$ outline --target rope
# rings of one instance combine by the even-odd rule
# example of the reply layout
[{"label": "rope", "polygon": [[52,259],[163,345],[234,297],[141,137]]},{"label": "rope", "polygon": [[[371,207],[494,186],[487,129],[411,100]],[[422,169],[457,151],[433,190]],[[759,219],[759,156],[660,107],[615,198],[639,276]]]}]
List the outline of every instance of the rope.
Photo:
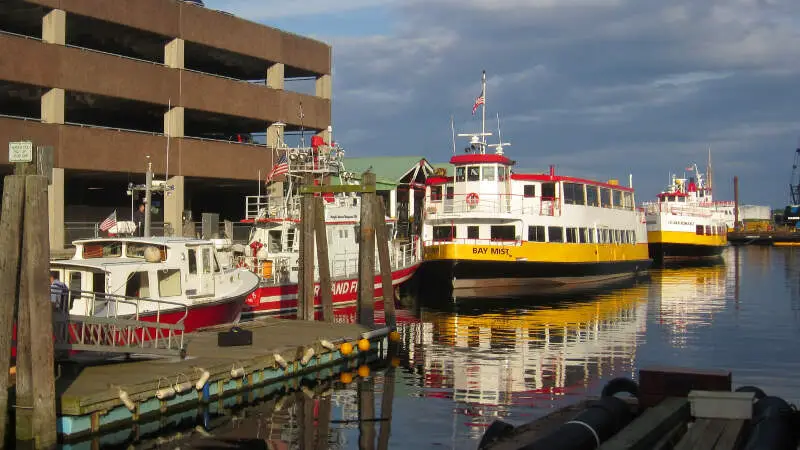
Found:
[{"label": "rope", "polygon": [[596,431],[588,424],[582,421],[578,420],[572,420],[565,423],[567,424],[572,423],[579,424],[585,427],[591,432],[595,439],[596,443],[596,448],[600,448],[601,443],[600,438]]}]

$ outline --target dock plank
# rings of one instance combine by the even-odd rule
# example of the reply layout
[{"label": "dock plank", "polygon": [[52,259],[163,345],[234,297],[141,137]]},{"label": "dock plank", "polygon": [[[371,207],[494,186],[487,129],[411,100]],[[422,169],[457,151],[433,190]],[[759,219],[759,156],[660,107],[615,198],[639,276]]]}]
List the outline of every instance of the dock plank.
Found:
[{"label": "dock plank", "polygon": [[715,447],[716,450],[733,450],[737,448],[740,443],[746,420],[738,419],[740,420],[726,420],[724,429]]},{"label": "dock plank", "polygon": [[657,405],[647,409],[638,417],[626,427],[601,445],[600,450],[639,450],[652,449],[662,436],[683,422],[687,421],[690,416],[690,411],[688,399],[679,397],[669,397]]}]

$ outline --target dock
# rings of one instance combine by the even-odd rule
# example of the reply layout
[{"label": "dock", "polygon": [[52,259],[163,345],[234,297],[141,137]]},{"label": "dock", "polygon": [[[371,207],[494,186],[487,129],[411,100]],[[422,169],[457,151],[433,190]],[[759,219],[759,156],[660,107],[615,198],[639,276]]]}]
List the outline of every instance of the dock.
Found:
[{"label": "dock", "polygon": [[800,245],[800,232],[793,229],[773,229],[775,230],[755,231],[730,231],[727,236],[728,242],[732,245],[763,245],[786,246],[795,246]]},{"label": "dock", "polygon": [[241,324],[240,329],[252,331],[252,346],[218,347],[218,332],[228,330],[227,326],[186,334],[187,354],[185,359],[173,358],[139,360],[135,358],[110,364],[63,366],[56,383],[56,393],[59,400],[57,430],[63,438],[72,439],[113,429],[133,423],[150,421],[173,414],[175,410],[194,409],[213,400],[263,387],[270,391],[291,379],[305,376],[328,377],[348,368],[377,359],[389,348],[389,329],[357,325],[266,318]]}]

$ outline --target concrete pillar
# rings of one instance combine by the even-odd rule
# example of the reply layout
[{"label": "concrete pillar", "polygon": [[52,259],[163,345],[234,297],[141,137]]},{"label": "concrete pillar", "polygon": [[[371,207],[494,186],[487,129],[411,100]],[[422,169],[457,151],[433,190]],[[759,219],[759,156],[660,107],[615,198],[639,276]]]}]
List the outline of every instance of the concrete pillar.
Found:
[{"label": "concrete pillar", "polygon": [[168,179],[167,186],[175,186],[172,190],[166,192],[164,196],[164,222],[170,224],[175,236],[181,236],[183,224],[182,215],[185,207],[184,202],[185,197],[184,180],[184,176],[173,176]]},{"label": "concrete pillar", "polygon": [[41,119],[43,123],[63,124],[65,119],[65,91],[60,88],[51,88],[41,97]]},{"label": "concrete pillar", "polygon": [[164,134],[171,137],[184,137],[184,107],[173,107],[164,114]]},{"label": "concrete pillar", "polygon": [[45,42],[50,44],[65,45],[66,39],[66,14],[64,10],[54,9],[44,16],[42,20],[42,40]]},{"label": "concrete pillar", "polygon": [[285,68],[284,64],[280,63],[276,63],[268,67],[266,77],[266,86],[273,89],[284,89],[285,72]]},{"label": "concrete pillar", "polygon": [[388,215],[393,218],[397,218],[397,187],[396,187],[390,191],[389,200],[388,211]]},{"label": "concrete pillar", "polygon": [[50,250],[62,250],[65,248],[64,205],[64,168],[52,168],[52,182],[48,187],[49,230]]},{"label": "concrete pillar", "polygon": [[176,38],[166,44],[164,48],[164,64],[168,67],[177,69],[181,69],[185,68],[185,44],[184,39]]},{"label": "concrete pillar", "polygon": [[316,80],[315,86],[315,90],[316,96],[326,99],[332,99],[332,79],[330,74],[329,74],[319,76]]},{"label": "concrete pillar", "polygon": [[283,124],[273,124],[268,126],[266,134],[266,142],[267,146],[277,148],[283,147],[284,139],[284,128]]}]

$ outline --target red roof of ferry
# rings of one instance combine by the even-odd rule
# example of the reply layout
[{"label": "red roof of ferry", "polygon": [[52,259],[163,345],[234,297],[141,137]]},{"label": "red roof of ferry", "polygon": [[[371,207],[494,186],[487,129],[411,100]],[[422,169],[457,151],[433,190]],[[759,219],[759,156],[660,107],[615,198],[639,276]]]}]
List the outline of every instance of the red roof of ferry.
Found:
[{"label": "red roof of ferry", "polygon": [[461,155],[455,155],[450,159],[450,163],[455,165],[481,163],[497,163],[509,165],[513,165],[514,162],[505,156],[497,154],[465,154]]},{"label": "red roof of ferry", "polygon": [[624,191],[633,192],[633,188],[620,185],[615,185],[598,181],[572,177],[556,175],[551,175],[546,173],[542,174],[525,174],[511,173],[511,180],[530,181],[562,181],[587,184],[616,189]]}]

